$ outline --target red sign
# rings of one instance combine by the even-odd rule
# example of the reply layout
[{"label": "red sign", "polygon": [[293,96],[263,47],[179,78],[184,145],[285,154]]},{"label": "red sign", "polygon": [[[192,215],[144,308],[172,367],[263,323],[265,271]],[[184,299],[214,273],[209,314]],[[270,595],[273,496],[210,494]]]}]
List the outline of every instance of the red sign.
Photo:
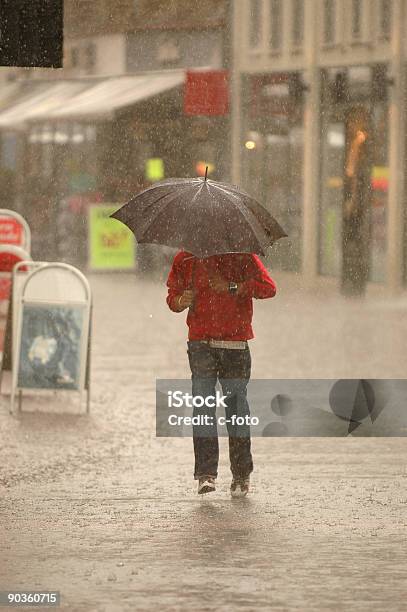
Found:
[{"label": "red sign", "polygon": [[[0,272],[0,301],[7,300],[9,300],[11,287],[11,278],[10,274],[3,274],[3,276]],[[0,307],[0,311],[1,313],[1,309]]]},{"label": "red sign", "polygon": [[220,116],[225,115],[229,112],[229,85],[228,80],[229,74],[227,70],[212,70],[208,71],[187,71],[184,95],[184,111],[186,115]]},{"label": "red sign", "polygon": [[4,251],[0,252],[0,272],[6,272],[11,273],[16,263],[23,261],[23,257],[21,255],[11,251]]},{"label": "red sign", "polygon": [[[16,263],[31,258],[22,248],[14,246],[0,246],[0,300],[8,300],[11,286],[11,274]],[[22,271],[26,271],[26,267],[24,266],[20,268]]]},{"label": "red sign", "polygon": [[4,216],[0,216],[0,244],[10,244],[20,246],[23,244],[24,238],[23,228],[21,224],[17,220],[12,217]]},{"label": "red sign", "polygon": [[[0,246],[0,352],[2,352],[4,347],[4,338],[7,315],[11,291],[12,279],[12,271],[15,264],[21,261],[30,259],[30,256],[20,247],[13,244]],[[2,239],[5,235],[9,240],[16,240],[18,235],[18,230],[14,229],[9,231],[7,223],[5,227],[4,221],[8,222],[11,221],[16,224],[21,230],[22,237],[22,228],[15,219],[1,217],[0,224]],[[22,265],[21,270],[26,271],[26,267]]]}]

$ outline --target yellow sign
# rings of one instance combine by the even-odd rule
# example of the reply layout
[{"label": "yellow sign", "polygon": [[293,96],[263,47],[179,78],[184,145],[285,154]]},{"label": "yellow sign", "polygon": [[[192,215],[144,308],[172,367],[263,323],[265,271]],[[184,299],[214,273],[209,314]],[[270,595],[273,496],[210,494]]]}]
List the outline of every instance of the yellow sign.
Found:
[{"label": "yellow sign", "polygon": [[131,230],[118,220],[110,218],[110,215],[118,209],[120,205],[102,204],[89,206],[89,267],[93,270],[111,270],[115,269],[120,270],[133,269],[135,266],[135,240]]},{"label": "yellow sign", "polygon": [[163,159],[159,158],[150,158],[146,160],[146,179],[152,182],[162,180],[164,177],[164,164]]},{"label": "yellow sign", "polygon": [[374,179],[389,179],[389,168],[386,166],[373,166],[371,176]]}]

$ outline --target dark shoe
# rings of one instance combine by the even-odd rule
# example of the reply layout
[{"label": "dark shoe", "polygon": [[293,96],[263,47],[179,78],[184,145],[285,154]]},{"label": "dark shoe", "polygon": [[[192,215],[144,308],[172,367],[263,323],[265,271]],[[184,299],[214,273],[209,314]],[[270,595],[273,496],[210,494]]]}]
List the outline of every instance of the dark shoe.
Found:
[{"label": "dark shoe", "polygon": [[237,479],[233,478],[230,489],[231,495],[234,498],[244,497],[248,494],[249,490],[250,483],[250,479],[251,478],[247,477],[243,479]]},{"label": "dark shoe", "polygon": [[199,494],[204,494],[208,493],[213,492],[216,490],[215,482],[215,478],[211,477],[202,477],[204,478],[199,478],[198,493]]}]

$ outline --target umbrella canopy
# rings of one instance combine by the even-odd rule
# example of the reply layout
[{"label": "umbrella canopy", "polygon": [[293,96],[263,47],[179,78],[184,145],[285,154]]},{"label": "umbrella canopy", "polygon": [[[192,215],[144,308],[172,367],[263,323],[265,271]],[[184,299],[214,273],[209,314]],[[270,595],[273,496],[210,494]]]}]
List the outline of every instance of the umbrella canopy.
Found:
[{"label": "umbrella canopy", "polygon": [[238,252],[256,253],[264,256],[266,248],[280,238],[287,235],[270,213],[252,197],[237,187],[224,183],[211,180],[206,178],[174,178],[158,182],[138,194],[111,216],[127,225],[133,232],[139,243],[152,243],[170,246],[188,251],[201,258],[217,254]]}]

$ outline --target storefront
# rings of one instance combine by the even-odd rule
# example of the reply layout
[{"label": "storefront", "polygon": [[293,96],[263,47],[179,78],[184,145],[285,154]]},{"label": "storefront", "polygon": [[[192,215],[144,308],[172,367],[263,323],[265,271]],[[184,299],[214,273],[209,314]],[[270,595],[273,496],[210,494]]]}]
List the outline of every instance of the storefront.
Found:
[{"label": "storefront", "polygon": [[[384,2],[290,2],[275,3],[261,2],[235,3],[233,15],[234,59],[232,143],[232,174],[234,182],[244,178],[245,186],[269,206],[287,230],[290,239],[282,240],[272,248],[271,262],[287,269],[302,271],[307,286],[319,286],[319,275],[336,279],[339,290],[344,294],[362,295],[370,282],[384,285],[393,294],[407,284],[407,255],[406,110],[406,43],[407,3],[403,0],[391,0]],[[285,84],[290,75],[300,75],[297,102],[293,104],[289,95],[290,86]]]},{"label": "storefront", "polygon": [[242,169],[242,183],[246,189],[261,201],[279,221],[289,235],[288,239],[280,242],[273,246],[270,255],[274,266],[287,270],[299,270],[301,266],[302,202],[303,140],[303,89],[300,72],[286,73],[258,74],[246,75],[243,80],[243,90],[245,94],[243,101]]},{"label": "storefront", "polygon": [[36,122],[27,127],[24,159],[26,180],[20,194],[23,211],[33,230],[33,239],[34,255],[39,258],[46,254],[48,259],[58,259],[80,265],[86,263],[87,251],[87,240],[85,219],[88,205],[95,202],[101,202],[103,197],[98,184],[97,131],[95,126],[89,123],[69,122],[52,122],[40,123]]},{"label": "storefront", "polygon": [[178,70],[102,79],[81,79],[69,81],[36,83],[25,89],[13,106],[0,113],[0,128],[7,130],[18,129],[24,142],[17,164],[19,173],[25,175],[19,189],[19,209],[27,218],[33,229],[34,256],[41,258],[57,258],[79,265],[87,265],[87,212],[89,204],[100,202],[122,203],[150,184],[165,177],[203,175],[208,164],[211,177],[224,179],[229,171],[227,106],[223,112],[211,115],[191,104],[186,110],[185,70]]},{"label": "storefront", "polygon": [[389,130],[388,123],[389,111],[387,96],[386,66],[382,65],[360,66],[325,69],[322,74],[321,129],[321,170],[319,224],[319,270],[321,274],[339,276],[346,274],[347,248],[352,249],[351,242],[346,241],[347,228],[353,217],[351,209],[357,199],[362,212],[359,221],[361,225],[358,241],[362,243],[355,254],[356,258],[364,260],[361,264],[365,269],[367,280],[382,282],[386,280],[386,229],[389,180],[388,139]]}]

